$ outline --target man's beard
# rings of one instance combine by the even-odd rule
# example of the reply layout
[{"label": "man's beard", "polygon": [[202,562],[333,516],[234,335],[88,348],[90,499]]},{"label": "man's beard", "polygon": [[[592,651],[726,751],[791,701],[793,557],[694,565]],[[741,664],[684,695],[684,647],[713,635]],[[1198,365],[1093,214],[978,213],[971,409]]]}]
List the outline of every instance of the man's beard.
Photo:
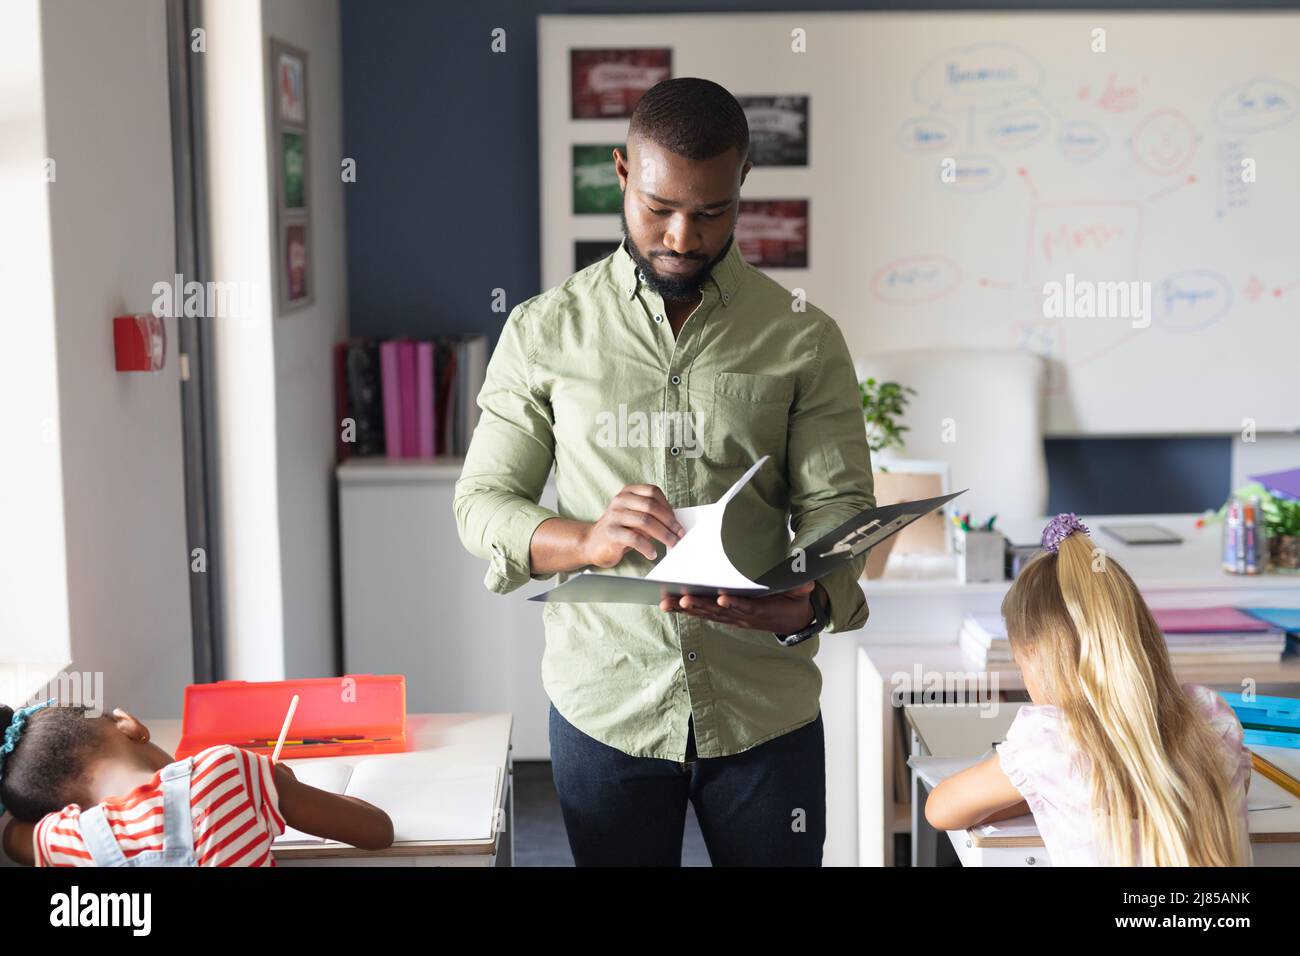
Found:
[{"label": "man's beard", "polygon": [[663,275],[655,271],[651,261],[644,256],[630,237],[624,209],[620,206],[620,223],[627,248],[640,272],[644,275],[646,284],[666,301],[694,301],[699,295],[703,283],[710,274],[712,269],[728,252],[734,239],[734,231],[716,257],[702,266],[698,271],[690,275]]}]

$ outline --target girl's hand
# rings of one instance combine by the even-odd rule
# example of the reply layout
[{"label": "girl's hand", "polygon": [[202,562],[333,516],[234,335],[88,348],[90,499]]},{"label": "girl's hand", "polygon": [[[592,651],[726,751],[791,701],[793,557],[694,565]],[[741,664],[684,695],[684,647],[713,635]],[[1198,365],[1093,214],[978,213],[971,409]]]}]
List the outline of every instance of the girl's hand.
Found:
[{"label": "girl's hand", "polygon": [[942,831],[962,830],[994,818],[1001,819],[1028,811],[1028,807],[1017,813],[1005,812],[1024,803],[1023,799],[1001,768],[999,757],[996,753],[979,763],[944,780],[932,790],[926,800],[925,815],[931,826]]},{"label": "girl's hand", "polygon": [[394,834],[391,818],[383,810],[359,799],[329,792],[299,782],[288,767],[277,763],[275,773],[281,815],[288,824],[298,830],[367,850],[382,850],[392,845]]}]

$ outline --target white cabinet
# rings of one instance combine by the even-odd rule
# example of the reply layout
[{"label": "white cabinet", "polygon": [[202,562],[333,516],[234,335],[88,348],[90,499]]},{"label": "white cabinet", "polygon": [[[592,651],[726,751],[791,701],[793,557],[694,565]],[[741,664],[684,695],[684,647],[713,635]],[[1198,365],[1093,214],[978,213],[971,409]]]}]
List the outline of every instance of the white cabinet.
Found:
[{"label": "white cabinet", "polygon": [[[547,700],[540,677],[544,641],[540,604],[525,600],[556,582],[532,582],[506,595],[490,592],[482,585],[488,563],[466,552],[458,539],[453,512],[454,485],[462,467],[459,460],[395,460],[370,458],[349,460],[338,466],[344,660],[345,673],[405,674],[408,713],[507,712],[514,714],[514,758],[528,760],[549,758]],[[554,508],[554,489],[549,484],[541,503]]]}]

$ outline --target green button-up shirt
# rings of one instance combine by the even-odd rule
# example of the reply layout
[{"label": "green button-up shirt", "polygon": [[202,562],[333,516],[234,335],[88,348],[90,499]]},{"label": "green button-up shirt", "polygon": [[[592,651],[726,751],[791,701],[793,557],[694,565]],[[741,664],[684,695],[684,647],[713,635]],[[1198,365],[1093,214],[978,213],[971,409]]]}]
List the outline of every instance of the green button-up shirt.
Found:
[{"label": "green button-up shirt", "polygon": [[[624,242],[614,253],[512,309],[495,350],[478,401],[481,412],[456,489],[454,510],[461,541],[473,554],[490,560],[485,585],[501,594],[548,575],[531,575],[530,540],[538,524],[554,516],[595,522],[622,487],[636,482],[659,485],[674,508],[714,503],[761,455],[771,456],[729,507],[725,544],[738,569],[753,578],[875,502],[861,403],[850,356],[835,321],[745,262],[735,241],[704,283],[702,300],[674,338],[662,298],[642,281]],[[785,648],[768,632],[739,628],[647,606],[545,603],[541,607],[545,625],[544,686],[556,709],[583,733],[631,755],[684,760],[690,715],[701,758],[733,755],[816,720],[819,710],[818,638]],[[869,614],[858,580],[866,561],[863,555],[820,580],[830,599],[833,632],[857,629]],[[630,551],[611,573],[643,576],[654,563]],[[537,504],[554,465],[558,513]]]}]

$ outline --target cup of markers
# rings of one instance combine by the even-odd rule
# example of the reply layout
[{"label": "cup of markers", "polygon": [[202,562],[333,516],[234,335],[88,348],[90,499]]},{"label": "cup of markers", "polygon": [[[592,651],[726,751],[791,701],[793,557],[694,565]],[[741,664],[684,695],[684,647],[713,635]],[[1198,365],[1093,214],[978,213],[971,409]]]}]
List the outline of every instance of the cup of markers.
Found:
[{"label": "cup of markers", "polygon": [[1253,496],[1243,499],[1234,496],[1227,502],[1222,539],[1222,567],[1230,573],[1251,575],[1262,573],[1267,569],[1269,552],[1260,496]]},{"label": "cup of markers", "polygon": [[980,525],[971,522],[971,512],[963,515],[953,515],[952,520],[956,527],[954,543],[957,579],[962,583],[1001,581],[1005,579],[1005,538],[1000,531],[994,529],[996,514]]}]

